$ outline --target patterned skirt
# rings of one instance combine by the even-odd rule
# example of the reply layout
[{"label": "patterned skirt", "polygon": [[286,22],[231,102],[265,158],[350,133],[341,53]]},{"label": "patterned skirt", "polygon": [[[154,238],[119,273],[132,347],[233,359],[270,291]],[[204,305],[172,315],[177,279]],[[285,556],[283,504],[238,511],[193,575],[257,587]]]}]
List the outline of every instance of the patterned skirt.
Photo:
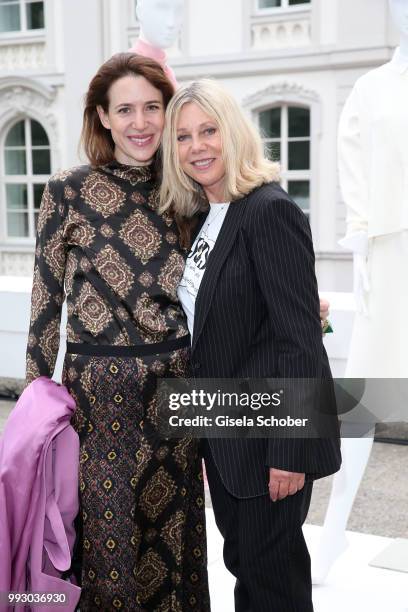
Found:
[{"label": "patterned skirt", "polygon": [[82,590],[80,605],[81,612],[95,610],[120,610],[142,612],[205,612],[210,610],[208,587],[203,480],[198,441],[192,439],[164,440],[152,434],[157,418],[157,403],[156,390],[158,377],[185,376],[187,370],[188,348],[169,353],[144,357],[96,357],[66,354],[63,381],[78,404],[73,423],[79,435],[81,444],[80,469],[80,537],[76,556],[80,558],[80,574]]}]

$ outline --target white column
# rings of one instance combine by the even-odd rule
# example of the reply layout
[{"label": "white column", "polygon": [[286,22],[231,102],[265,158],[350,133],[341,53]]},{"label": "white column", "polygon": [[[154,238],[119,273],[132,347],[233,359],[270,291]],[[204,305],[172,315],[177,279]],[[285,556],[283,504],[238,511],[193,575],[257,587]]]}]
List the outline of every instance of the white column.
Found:
[{"label": "white column", "polygon": [[102,6],[100,0],[70,0],[62,2],[62,18],[61,28],[57,35],[63,37],[64,68],[65,74],[63,110],[64,118],[64,130],[66,137],[66,143],[63,165],[69,166],[79,164],[77,152],[82,123],[83,99],[91,79],[103,61],[103,36],[101,12]]},{"label": "white column", "polygon": [[134,1],[130,0],[126,2],[119,2],[116,0],[101,0],[102,9],[103,29],[103,51],[105,59],[107,59],[116,53],[123,52],[128,50],[127,29],[130,26],[131,16],[130,12]]}]

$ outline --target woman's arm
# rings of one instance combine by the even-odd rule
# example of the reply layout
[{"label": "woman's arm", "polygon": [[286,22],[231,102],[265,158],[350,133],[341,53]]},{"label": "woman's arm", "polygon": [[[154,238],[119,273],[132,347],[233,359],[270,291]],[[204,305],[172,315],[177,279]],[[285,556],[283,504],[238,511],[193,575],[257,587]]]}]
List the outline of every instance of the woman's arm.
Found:
[{"label": "woman's arm", "polygon": [[46,185],[42,199],[38,221],[32,294],[31,299],[31,313],[26,360],[26,384],[40,376],[52,377],[59,348],[61,311],[64,298],[64,280],[66,257],[66,251],[63,235],[63,224],[65,216],[65,204],[63,196],[63,186],[60,180],[51,178]]},{"label": "woman's arm", "polygon": [[[319,300],[314,266],[315,262],[312,239],[308,221],[300,209],[288,199],[275,199],[272,186],[266,186],[255,194],[256,199],[248,204],[251,208],[252,232],[250,238],[250,251],[260,290],[272,322],[274,337],[270,340],[276,345],[277,357],[277,377],[290,379],[305,378],[316,379],[322,377],[322,362],[324,354],[321,326],[319,315]],[[318,441],[310,439],[273,439],[269,443],[265,462],[270,468],[270,485],[271,497],[282,496],[278,493],[281,482],[274,481],[273,475],[292,471],[290,477],[295,482],[306,473],[315,471],[315,446]],[[282,484],[289,490],[292,481],[288,484],[283,477]],[[298,410],[306,409],[303,404]],[[311,398],[315,394],[311,388]],[[302,404],[308,401],[303,397]]]},{"label": "woman's arm", "polygon": [[[369,186],[367,162],[367,155],[364,150],[364,132],[362,123],[368,114],[368,110],[361,97],[361,88],[359,80],[346,101],[340,117],[337,142],[338,152],[339,177],[341,190],[347,209],[347,233],[346,240],[360,232],[367,233],[368,227]],[[353,251],[353,240],[350,247]]]},{"label": "woman's arm", "polygon": [[275,343],[278,354],[278,376],[284,378],[312,378],[321,376],[322,336],[319,314],[319,299],[315,274],[315,261],[311,233],[307,219],[300,209],[288,199],[274,199],[266,197],[273,187],[267,186],[254,194],[255,201],[249,203],[252,226],[249,246],[257,280],[273,326]]}]

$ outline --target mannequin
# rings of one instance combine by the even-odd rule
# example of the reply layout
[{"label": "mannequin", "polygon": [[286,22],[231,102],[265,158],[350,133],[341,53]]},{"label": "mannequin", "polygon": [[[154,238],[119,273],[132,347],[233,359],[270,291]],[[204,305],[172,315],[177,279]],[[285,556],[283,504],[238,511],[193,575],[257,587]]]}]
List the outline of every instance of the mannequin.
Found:
[{"label": "mannequin", "polygon": [[[356,83],[344,107],[339,126],[339,167],[340,183],[347,210],[347,234],[340,244],[353,252],[354,292],[357,308],[345,378],[366,378],[366,393],[362,401],[374,396],[375,382],[369,379],[408,378],[408,326],[404,323],[408,309],[408,275],[406,269],[408,261],[408,152],[406,146],[408,129],[408,0],[388,0],[391,15],[400,34],[400,44],[390,62],[362,76]],[[374,424],[367,437],[356,439],[346,437],[342,439],[343,467],[335,476],[319,549],[311,564],[314,584],[323,582],[334,562],[347,546],[345,532],[348,518],[372,449]],[[395,420],[405,420],[403,401],[393,404]],[[394,391],[395,383],[390,381],[389,389]],[[392,316],[386,314],[391,302]],[[342,435],[347,437],[347,431],[342,430]],[[355,429],[349,435],[356,435]]]},{"label": "mannequin", "polygon": [[164,50],[172,46],[176,40],[182,25],[184,13],[184,0],[138,0],[136,11],[137,17],[140,23],[140,33],[139,37],[133,46],[129,51],[152,58],[161,63],[168,76],[177,89],[178,84],[173,71],[166,63],[167,57]]}]

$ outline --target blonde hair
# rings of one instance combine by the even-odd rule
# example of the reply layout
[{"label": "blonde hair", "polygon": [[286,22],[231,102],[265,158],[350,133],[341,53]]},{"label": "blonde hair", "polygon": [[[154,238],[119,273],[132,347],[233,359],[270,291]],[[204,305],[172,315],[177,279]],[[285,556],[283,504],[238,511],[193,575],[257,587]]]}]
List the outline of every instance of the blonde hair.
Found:
[{"label": "blonde hair", "polygon": [[246,117],[233,97],[215,81],[208,79],[201,79],[179,89],[170,102],[166,114],[166,124],[163,135],[163,179],[161,189],[161,212],[171,210],[179,219],[190,218],[197,212],[207,206],[207,200],[201,186],[187,175],[181,167],[178,152],[177,128],[180,112],[185,104],[195,103],[215,121],[220,131],[223,153],[223,159],[226,167],[224,201],[232,201],[243,197],[262,184],[279,179],[279,164],[265,158],[263,144],[259,133]]}]

